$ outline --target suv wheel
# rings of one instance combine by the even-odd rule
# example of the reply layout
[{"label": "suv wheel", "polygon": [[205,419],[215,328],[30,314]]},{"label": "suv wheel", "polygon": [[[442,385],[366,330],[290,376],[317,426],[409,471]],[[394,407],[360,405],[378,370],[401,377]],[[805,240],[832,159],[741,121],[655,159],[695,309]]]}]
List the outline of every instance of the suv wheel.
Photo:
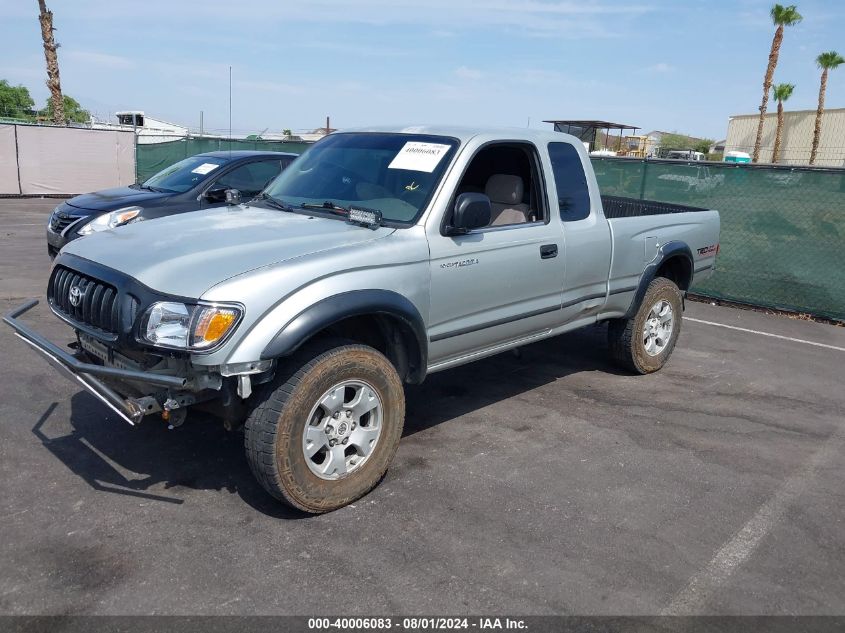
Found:
[{"label": "suv wheel", "polygon": [[400,377],[389,360],[372,347],[341,341],[334,341],[299,352],[285,364],[290,369],[279,374],[261,394],[245,425],[245,444],[247,457],[253,473],[261,484],[271,495],[303,511],[314,513],[327,512],[351,503],[371,490],[384,475],[396,451],[402,432],[405,410],[404,393]]},{"label": "suv wheel", "polygon": [[658,277],[650,283],[637,312],[632,318],[611,320],[608,331],[610,351],[615,360],[624,368],[640,374],[655,372],[663,367],[670,357],[680,333],[683,305],[681,292],[676,284],[669,279]]}]

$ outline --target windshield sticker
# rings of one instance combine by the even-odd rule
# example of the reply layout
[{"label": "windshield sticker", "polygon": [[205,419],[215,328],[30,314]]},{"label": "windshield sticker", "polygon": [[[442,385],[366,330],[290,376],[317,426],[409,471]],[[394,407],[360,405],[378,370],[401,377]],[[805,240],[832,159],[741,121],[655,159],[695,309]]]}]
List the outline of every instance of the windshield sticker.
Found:
[{"label": "windshield sticker", "polygon": [[191,173],[199,174],[201,175],[205,175],[216,169],[219,165],[211,163],[204,163],[193,169]]},{"label": "windshield sticker", "polygon": [[430,173],[436,168],[442,158],[449,149],[450,145],[421,142],[407,142],[394,158],[388,166],[389,169],[398,169],[416,171]]}]

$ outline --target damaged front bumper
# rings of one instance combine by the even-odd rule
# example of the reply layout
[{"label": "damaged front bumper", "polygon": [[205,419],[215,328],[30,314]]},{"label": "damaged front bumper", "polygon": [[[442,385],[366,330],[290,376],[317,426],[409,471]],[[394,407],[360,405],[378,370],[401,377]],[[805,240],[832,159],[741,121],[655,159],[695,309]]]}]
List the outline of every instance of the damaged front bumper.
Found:
[{"label": "damaged front bumper", "polygon": [[20,322],[18,318],[38,304],[38,300],[32,300],[13,310],[3,318],[4,322],[12,327],[18,337],[42,354],[71,379],[81,385],[131,425],[136,425],[147,415],[161,410],[161,404],[153,397],[128,398],[119,394],[102,379],[144,385],[182,394],[173,400],[172,405],[176,408],[191,404],[193,399],[186,391],[193,390],[187,378],[180,376],[84,362],[61,348]]}]

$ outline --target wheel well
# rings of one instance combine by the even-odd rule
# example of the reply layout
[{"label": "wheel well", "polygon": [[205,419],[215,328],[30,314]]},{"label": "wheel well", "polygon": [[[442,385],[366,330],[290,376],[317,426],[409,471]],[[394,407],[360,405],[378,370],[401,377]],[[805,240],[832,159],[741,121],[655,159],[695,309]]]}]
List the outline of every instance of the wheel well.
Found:
[{"label": "wheel well", "polygon": [[676,255],[669,258],[662,262],[655,273],[655,277],[662,277],[672,281],[683,291],[688,290],[692,279],[692,265],[688,258],[680,255]]},{"label": "wheel well", "polygon": [[425,372],[422,356],[413,330],[403,319],[387,314],[368,314],[345,318],[328,326],[314,335],[312,339],[331,337],[337,337],[351,340],[374,348],[386,356],[394,366],[403,382],[420,382]]}]

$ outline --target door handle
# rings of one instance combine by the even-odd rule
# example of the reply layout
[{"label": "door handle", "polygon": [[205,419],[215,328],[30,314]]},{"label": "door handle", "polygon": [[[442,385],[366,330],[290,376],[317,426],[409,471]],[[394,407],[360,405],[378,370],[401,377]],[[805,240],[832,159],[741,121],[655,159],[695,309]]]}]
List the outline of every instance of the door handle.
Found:
[{"label": "door handle", "polygon": [[557,244],[548,244],[540,246],[540,254],[542,259],[547,259],[556,257],[558,253],[558,248]]}]

